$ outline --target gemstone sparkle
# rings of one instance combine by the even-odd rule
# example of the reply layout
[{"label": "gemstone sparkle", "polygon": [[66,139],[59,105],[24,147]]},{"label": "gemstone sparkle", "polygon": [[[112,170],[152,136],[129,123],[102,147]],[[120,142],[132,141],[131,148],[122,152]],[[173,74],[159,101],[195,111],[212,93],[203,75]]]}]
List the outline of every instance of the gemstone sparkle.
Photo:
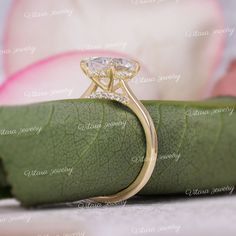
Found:
[{"label": "gemstone sparkle", "polygon": [[115,80],[116,79],[130,79],[136,75],[138,73],[139,69],[139,64],[135,61],[122,58],[99,57],[98,57],[94,57],[82,60],[82,64],[84,69],[88,75],[92,77],[105,78],[110,76],[110,72],[112,71]]}]

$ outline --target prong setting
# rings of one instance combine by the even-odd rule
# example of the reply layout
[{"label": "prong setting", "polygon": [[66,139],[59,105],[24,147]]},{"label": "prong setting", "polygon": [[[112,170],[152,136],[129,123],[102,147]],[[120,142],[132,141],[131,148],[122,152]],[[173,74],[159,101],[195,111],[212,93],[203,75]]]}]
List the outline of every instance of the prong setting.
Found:
[{"label": "prong setting", "polygon": [[[133,78],[137,74],[140,69],[139,63],[135,61],[123,58],[98,57],[91,57],[81,61],[81,67],[84,72],[94,83],[97,87],[96,91],[95,91],[88,97],[93,98],[98,98],[109,99],[117,101],[127,105],[128,100],[128,96],[125,96],[125,92],[123,90],[121,81],[127,81]],[[116,92],[121,88],[122,93]]]}]

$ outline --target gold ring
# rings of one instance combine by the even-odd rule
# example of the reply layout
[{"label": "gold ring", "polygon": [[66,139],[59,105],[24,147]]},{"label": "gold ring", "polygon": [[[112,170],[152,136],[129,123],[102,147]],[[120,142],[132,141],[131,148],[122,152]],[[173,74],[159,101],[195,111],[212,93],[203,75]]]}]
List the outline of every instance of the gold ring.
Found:
[{"label": "gold ring", "polygon": [[108,99],[117,101],[125,105],[131,109],[139,119],[143,127],[146,138],[146,155],[141,169],[137,177],[128,187],[113,195],[107,196],[100,196],[91,199],[103,203],[112,203],[126,200],[138,193],[147,183],[151,176],[156,164],[158,146],[157,135],[153,121],[145,107],[135,96],[129,87],[127,82],[137,75],[140,69],[139,63],[135,61],[123,58],[95,57],[83,59],[80,64],[82,71],[93,81],[81,98],[89,98]]}]

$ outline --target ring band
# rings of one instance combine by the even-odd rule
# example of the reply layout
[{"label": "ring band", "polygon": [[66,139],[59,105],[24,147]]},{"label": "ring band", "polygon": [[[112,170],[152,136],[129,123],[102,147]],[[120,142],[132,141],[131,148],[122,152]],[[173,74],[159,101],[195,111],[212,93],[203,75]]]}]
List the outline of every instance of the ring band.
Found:
[{"label": "ring band", "polygon": [[146,138],[146,155],[141,169],[137,177],[128,187],[113,195],[95,197],[91,200],[104,203],[113,203],[126,200],[138,193],[146,184],[150,178],[156,165],[158,146],[157,135],[153,121],[145,107],[135,96],[126,82],[130,80],[140,71],[140,66],[138,62],[122,58],[96,57],[91,58],[83,59],[80,64],[81,68],[86,75],[93,81],[81,98],[89,98],[108,99],[117,101],[129,107],[139,119],[143,127]]}]

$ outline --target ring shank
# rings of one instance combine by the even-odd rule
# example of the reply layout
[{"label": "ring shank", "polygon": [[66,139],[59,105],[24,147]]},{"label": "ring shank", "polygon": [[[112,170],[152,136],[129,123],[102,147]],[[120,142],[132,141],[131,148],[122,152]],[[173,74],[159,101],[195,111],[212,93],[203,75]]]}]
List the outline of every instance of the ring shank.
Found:
[{"label": "ring shank", "polygon": [[[150,178],[154,170],[157,158],[158,146],[157,134],[155,128],[153,121],[148,112],[141,102],[137,99],[125,81],[121,79],[120,83],[123,90],[129,98],[128,104],[124,104],[131,109],[140,121],[145,133],[146,141],[146,155],[143,164],[142,168],[139,173],[136,179],[126,188],[115,194],[107,196],[101,196],[92,198],[92,200],[99,202],[106,203],[113,203],[126,200],[131,197],[138,193],[146,184]],[[83,94],[82,98],[88,97],[91,93],[96,91],[97,86],[93,81],[92,83],[85,93]]]}]

